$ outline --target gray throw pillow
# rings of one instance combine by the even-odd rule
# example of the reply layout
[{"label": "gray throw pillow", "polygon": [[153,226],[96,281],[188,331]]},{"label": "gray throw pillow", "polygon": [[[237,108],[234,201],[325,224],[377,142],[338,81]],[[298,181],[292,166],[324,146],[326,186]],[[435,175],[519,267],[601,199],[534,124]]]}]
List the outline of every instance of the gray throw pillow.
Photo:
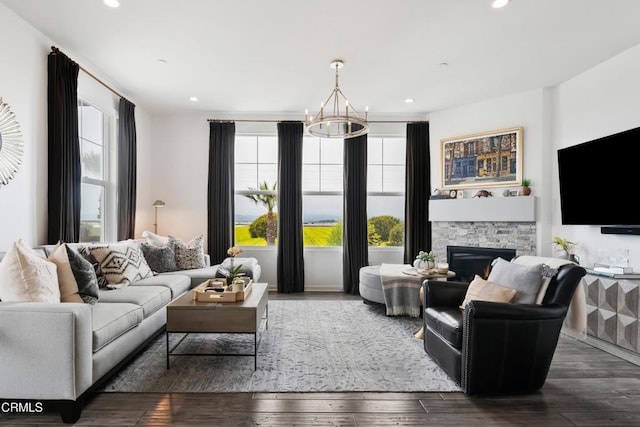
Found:
[{"label": "gray throw pillow", "polygon": [[516,290],[516,295],[513,300],[514,303],[531,304],[535,303],[537,295],[543,281],[543,264],[530,266],[517,264],[498,258],[495,263],[487,279],[488,280],[504,287],[508,287]]},{"label": "gray throw pillow", "polygon": [[153,272],[158,273],[176,271],[177,267],[174,247],[175,245],[173,241],[169,241],[166,245],[160,246],[144,243],[140,244],[145,258],[149,266]]},{"label": "gray throw pillow", "polygon": [[94,268],[89,261],[67,245],[65,245],[71,268],[74,277],[78,285],[78,293],[85,303],[94,304],[98,301],[99,289],[97,277]]}]

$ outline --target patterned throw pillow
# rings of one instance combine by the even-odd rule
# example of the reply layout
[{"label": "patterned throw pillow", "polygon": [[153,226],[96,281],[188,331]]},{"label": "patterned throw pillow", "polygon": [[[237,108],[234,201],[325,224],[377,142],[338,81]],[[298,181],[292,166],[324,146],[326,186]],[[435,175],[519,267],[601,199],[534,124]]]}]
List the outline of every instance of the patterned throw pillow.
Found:
[{"label": "patterned throw pillow", "polygon": [[99,288],[106,288],[109,284],[106,278],[102,273],[100,264],[92,254],[90,249],[97,246],[85,246],[83,245],[78,247],[78,252],[90,263],[94,270]]},{"label": "patterned throw pillow", "polygon": [[174,249],[175,245],[175,241],[171,241],[163,246],[158,246],[150,244],[142,243],[141,246],[144,256],[149,266],[153,272],[158,273],[173,271],[177,270],[176,258]]},{"label": "patterned throw pillow", "polygon": [[174,243],[175,249],[177,269],[180,270],[196,269],[205,267],[204,248],[204,236],[201,235],[186,243],[172,236],[169,236],[169,241]]},{"label": "patterned throw pillow", "polygon": [[78,286],[78,293],[84,302],[90,304],[94,304],[98,301],[99,289],[98,279],[93,265],[86,259],[68,245],[65,245],[70,265],[74,276]]},{"label": "patterned throw pillow", "polygon": [[136,281],[153,276],[152,272],[147,263],[141,250],[137,244],[127,243],[118,243],[105,246],[95,246],[89,248],[91,254],[99,264],[101,272],[108,282],[107,288],[114,289],[122,288]]}]

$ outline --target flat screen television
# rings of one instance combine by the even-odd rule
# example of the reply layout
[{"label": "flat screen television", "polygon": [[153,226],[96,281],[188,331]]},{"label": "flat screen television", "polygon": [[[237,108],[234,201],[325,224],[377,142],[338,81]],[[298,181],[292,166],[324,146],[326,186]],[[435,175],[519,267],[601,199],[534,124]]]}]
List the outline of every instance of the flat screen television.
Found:
[{"label": "flat screen television", "polygon": [[[631,231],[640,229],[640,212],[637,208],[638,194],[637,186],[640,176],[640,158],[638,154],[640,146],[640,128],[635,128],[558,150],[559,183],[562,224],[583,225],[618,226],[629,229],[625,232],[616,234],[637,234]],[[601,231],[605,234],[605,226]]]}]

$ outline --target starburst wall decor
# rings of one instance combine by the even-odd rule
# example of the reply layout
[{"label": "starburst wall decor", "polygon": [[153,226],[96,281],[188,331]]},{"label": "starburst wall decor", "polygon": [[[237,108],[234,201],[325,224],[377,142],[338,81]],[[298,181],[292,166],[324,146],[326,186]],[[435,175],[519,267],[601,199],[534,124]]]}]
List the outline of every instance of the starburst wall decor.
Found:
[{"label": "starburst wall decor", "polygon": [[14,177],[22,161],[23,149],[22,135],[19,124],[15,119],[15,115],[10,109],[8,104],[4,103],[0,96],[0,185],[7,185],[10,180]]}]

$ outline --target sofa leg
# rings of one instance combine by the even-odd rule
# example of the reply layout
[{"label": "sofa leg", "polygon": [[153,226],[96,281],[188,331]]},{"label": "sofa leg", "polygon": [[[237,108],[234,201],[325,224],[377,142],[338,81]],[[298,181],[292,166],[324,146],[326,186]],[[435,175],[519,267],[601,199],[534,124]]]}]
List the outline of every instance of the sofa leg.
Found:
[{"label": "sofa leg", "polygon": [[73,423],[77,422],[81,415],[82,409],[82,402],[78,400],[76,401],[65,401],[60,403],[60,409],[59,409],[61,417],[64,423]]}]

